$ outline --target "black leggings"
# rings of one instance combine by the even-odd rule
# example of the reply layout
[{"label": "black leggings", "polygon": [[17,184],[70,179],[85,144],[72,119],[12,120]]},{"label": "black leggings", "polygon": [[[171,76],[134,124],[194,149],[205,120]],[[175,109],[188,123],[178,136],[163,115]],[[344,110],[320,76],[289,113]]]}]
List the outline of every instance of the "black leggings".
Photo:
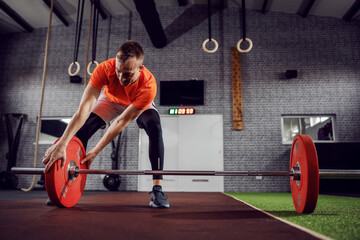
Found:
[{"label": "black leggings", "polygon": [[[162,136],[162,130],[161,126],[160,117],[157,111],[153,109],[148,109],[143,112],[137,119],[137,123],[139,127],[144,129],[147,134],[149,138],[149,157],[151,164],[153,170],[163,170],[164,156],[164,146]],[[97,114],[91,113],[89,117],[85,123],[75,135],[75,136],[79,138],[83,144],[86,151],[88,141],[97,130],[102,127],[106,125],[105,121],[101,119]],[[162,175],[153,175],[153,179],[163,179]]]},{"label": "black leggings", "polygon": [[[164,158],[164,147],[162,135],[162,131],[159,113],[153,109],[148,109],[141,114],[138,118],[137,123],[139,127],[144,129],[147,134],[149,138],[149,157],[151,164],[153,170],[163,170]],[[153,179],[163,179],[162,175],[153,175]]]}]

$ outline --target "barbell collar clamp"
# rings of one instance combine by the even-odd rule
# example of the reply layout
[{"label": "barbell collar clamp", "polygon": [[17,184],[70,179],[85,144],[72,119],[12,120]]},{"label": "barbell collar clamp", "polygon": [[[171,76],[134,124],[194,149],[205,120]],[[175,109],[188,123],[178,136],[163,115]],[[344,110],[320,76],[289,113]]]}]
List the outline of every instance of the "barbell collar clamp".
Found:
[{"label": "barbell collar clamp", "polygon": [[300,181],[301,179],[301,174],[300,167],[296,166],[298,167],[293,167],[291,170],[292,174],[293,172],[292,180],[296,181]]}]

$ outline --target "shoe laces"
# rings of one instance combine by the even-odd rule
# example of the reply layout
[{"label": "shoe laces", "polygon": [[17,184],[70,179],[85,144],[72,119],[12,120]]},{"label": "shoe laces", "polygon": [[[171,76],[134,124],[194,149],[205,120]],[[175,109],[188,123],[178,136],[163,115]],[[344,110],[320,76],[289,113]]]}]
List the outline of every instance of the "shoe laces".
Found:
[{"label": "shoe laces", "polygon": [[149,192],[149,194],[153,194],[158,193],[160,194],[162,198],[168,199],[168,197],[163,191],[155,189],[155,190]]}]

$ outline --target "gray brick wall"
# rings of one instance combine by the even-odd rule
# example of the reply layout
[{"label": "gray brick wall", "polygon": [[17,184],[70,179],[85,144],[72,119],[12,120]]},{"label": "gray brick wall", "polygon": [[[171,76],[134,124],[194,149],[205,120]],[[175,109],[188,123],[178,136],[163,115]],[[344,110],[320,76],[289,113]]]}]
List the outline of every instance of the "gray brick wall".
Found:
[{"label": "gray brick wall", "polygon": [[[244,125],[244,131],[233,131],[232,125],[231,55],[230,48],[236,45],[241,36],[239,9],[231,8],[215,12],[212,16],[212,35],[220,44],[218,52],[211,54],[205,53],[201,47],[202,43],[208,36],[207,8],[194,5],[185,8],[174,8],[164,7],[158,8],[163,26],[169,41],[168,45],[162,49],[154,48],[137,13],[118,15],[99,23],[97,60],[102,61],[114,56],[121,43],[129,38],[141,42],[146,54],[144,63],[154,74],[158,80],[186,80],[194,78],[205,80],[205,105],[196,107],[197,114],[224,114],[224,170],[288,170],[290,146],[281,144],[281,114],[336,114],[336,135],[339,142],[360,142],[360,119],[360,69],[360,21],[347,23],[335,18],[309,16],[304,19],[294,14],[272,13],[264,14],[254,11],[247,11],[247,36],[252,39],[254,46],[250,53],[242,55],[242,73]],[[18,156],[18,166],[32,166],[36,128],[36,121],[40,100],[46,29],[39,29],[31,33],[19,33],[0,36],[0,102],[0,114],[11,112],[19,112],[28,114],[28,121],[24,124]],[[71,116],[77,109],[83,90],[83,84],[70,84],[67,69],[72,60],[75,23],[68,27],[60,26],[52,26],[43,116]],[[225,182],[225,191],[289,191],[289,179],[266,177],[261,180],[241,177],[226,177]],[[124,131],[119,168],[125,169],[138,169],[138,127],[133,123]],[[8,150],[5,124],[2,120],[0,130],[0,171],[6,168],[5,154]],[[110,145],[99,154],[92,168],[111,168]],[[88,22],[85,21],[79,55],[82,70],[79,74],[83,75]],[[88,176],[86,189],[104,190],[101,175]],[[137,190],[137,178],[122,176],[121,190]],[[298,79],[286,80],[283,76],[286,69],[298,69]],[[89,143],[89,149],[100,139],[104,131],[100,129]],[[20,187],[27,187],[31,180],[31,176],[20,176]],[[39,150],[39,165],[42,156],[48,146],[42,145]],[[168,107],[158,106],[161,114],[167,114]],[[159,96],[155,103],[159,105]]]}]

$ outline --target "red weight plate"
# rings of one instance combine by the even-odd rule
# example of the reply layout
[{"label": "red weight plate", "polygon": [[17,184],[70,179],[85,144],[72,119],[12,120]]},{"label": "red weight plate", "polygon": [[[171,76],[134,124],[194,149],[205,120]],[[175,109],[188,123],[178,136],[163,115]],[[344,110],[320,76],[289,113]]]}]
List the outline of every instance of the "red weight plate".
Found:
[{"label": "red weight plate", "polygon": [[292,145],[290,160],[290,170],[294,167],[300,167],[301,174],[299,182],[291,179],[290,178],[292,196],[294,205],[298,213],[311,213],[315,210],[317,202],[319,191],[319,173],[318,160],[316,151],[315,146],[312,139],[309,135],[297,135],[294,139]]},{"label": "red weight plate", "polygon": [[59,207],[71,207],[75,205],[80,199],[85,187],[86,179],[86,174],[81,174],[75,179],[69,180],[67,168],[72,164],[76,164],[81,169],[88,169],[87,164],[80,164],[81,160],[85,157],[86,153],[84,148],[81,142],[77,137],[73,137],[68,144],[66,151],[66,158],[65,165],[63,169],[61,169],[61,161],[55,162],[49,171],[45,175],[45,183],[47,192],[50,199],[53,203]]}]

